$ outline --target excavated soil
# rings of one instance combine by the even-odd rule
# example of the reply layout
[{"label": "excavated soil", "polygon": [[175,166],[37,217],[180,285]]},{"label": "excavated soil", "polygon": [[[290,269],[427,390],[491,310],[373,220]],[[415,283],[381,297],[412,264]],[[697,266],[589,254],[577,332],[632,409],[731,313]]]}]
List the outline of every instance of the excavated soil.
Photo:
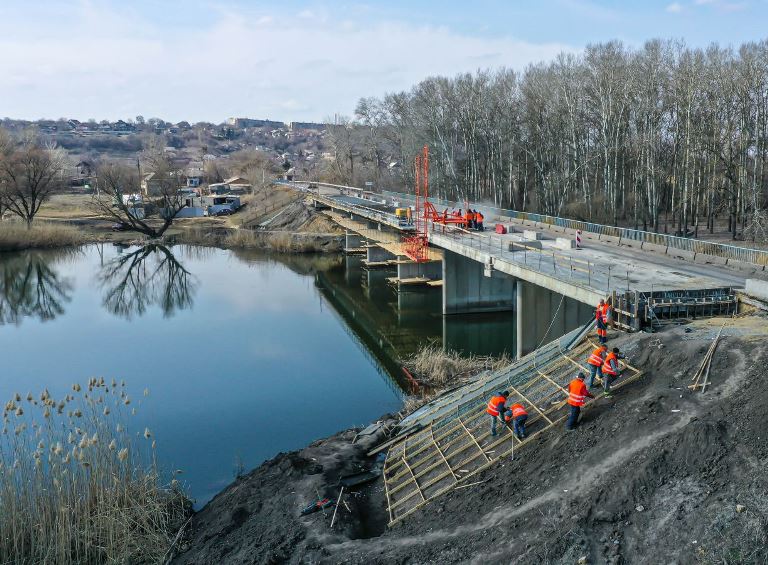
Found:
[{"label": "excavated soil", "polygon": [[371,465],[364,453],[385,438],[381,435],[352,444],[354,429],[317,442],[298,452],[278,455],[226,489],[194,517],[182,554],[173,561],[179,564],[236,563],[567,563],[768,563],[768,391],[764,369],[768,366],[768,322],[755,316],[731,321],[713,357],[710,386],[703,394],[686,388],[723,321],[702,321],[650,335],[617,336],[609,342],[627,351],[630,363],[644,371],[644,376],[584,411],[582,425],[576,432],[552,431],[474,479],[482,484],[454,490],[389,529],[381,479],[344,497],[331,531],[332,509],[301,518],[300,510],[319,496],[338,496],[337,477]]}]

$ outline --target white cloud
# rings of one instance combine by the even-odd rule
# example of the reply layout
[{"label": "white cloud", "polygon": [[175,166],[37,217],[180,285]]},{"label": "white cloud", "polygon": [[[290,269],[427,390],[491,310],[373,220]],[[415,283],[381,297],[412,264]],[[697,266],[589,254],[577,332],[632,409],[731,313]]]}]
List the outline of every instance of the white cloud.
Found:
[{"label": "white cloud", "polygon": [[674,2],[666,6],[666,11],[670,13],[679,13],[683,11],[683,8],[681,4],[677,2]]},{"label": "white cloud", "polygon": [[[461,34],[447,28],[393,21],[364,22],[326,17],[323,12],[313,12],[315,19],[280,13],[250,13],[232,8],[217,9],[213,18],[189,26],[163,26],[126,9],[107,9],[108,4],[82,0],[76,10],[64,11],[54,20],[31,20],[28,12],[7,23],[0,39],[0,98],[3,102],[2,114],[17,117],[125,118],[139,114],[177,121],[183,119],[220,121],[234,115],[289,120],[320,120],[335,113],[351,114],[359,97],[407,89],[427,76],[455,74],[487,66],[504,66],[521,69],[530,63],[553,58],[559,51],[577,51],[573,46],[556,43],[533,43],[506,37]],[[29,21],[37,21],[34,34],[29,33]]]}]

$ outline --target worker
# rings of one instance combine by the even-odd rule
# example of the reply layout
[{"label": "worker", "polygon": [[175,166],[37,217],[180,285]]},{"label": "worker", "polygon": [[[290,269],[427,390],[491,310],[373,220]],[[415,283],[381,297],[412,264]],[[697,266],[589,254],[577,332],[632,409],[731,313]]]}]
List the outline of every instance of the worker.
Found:
[{"label": "worker", "polygon": [[448,213],[448,209],[446,208],[443,213],[442,218],[442,222],[444,225],[447,224]]},{"label": "worker", "polygon": [[410,225],[412,224],[412,210],[410,206],[409,205],[406,209],[406,216],[407,224]]},{"label": "worker", "polygon": [[496,428],[497,420],[501,419],[502,415],[505,411],[505,405],[510,392],[504,391],[493,396],[490,400],[487,407],[486,412],[490,415],[492,420],[491,425],[491,435],[496,437],[497,433]]},{"label": "worker", "polygon": [[505,420],[508,424],[511,420],[513,424],[513,430],[517,438],[521,440],[525,439],[525,423],[528,417],[528,414],[524,407],[521,403],[514,403],[505,413]]},{"label": "worker", "polygon": [[595,315],[597,330],[598,340],[601,344],[605,344],[607,341],[607,311],[608,305],[606,304],[604,299],[601,299],[595,311]]},{"label": "worker", "polygon": [[478,230],[480,231],[484,231],[484,217],[482,213],[478,211],[476,213],[476,225]]},{"label": "worker", "polygon": [[584,381],[586,376],[583,372],[579,372],[577,376],[569,383],[568,398],[567,402],[570,406],[570,413],[566,425],[568,431],[574,430],[577,426],[581,408],[585,403],[586,398],[596,398],[589,391]]},{"label": "worker", "polygon": [[590,377],[588,387],[591,388],[594,386],[594,380],[596,375],[603,381],[603,377],[602,368],[607,351],[607,346],[601,343],[591,354],[587,360],[588,365],[590,365]]},{"label": "worker", "polygon": [[465,214],[465,228],[469,230],[470,229],[472,229],[472,227],[474,219],[474,215],[471,209],[467,209],[466,213]]},{"label": "worker", "polygon": [[610,384],[614,381],[621,375],[621,370],[619,364],[619,359],[623,358],[620,352],[619,348],[614,348],[606,356],[601,369],[605,396],[610,398]]}]

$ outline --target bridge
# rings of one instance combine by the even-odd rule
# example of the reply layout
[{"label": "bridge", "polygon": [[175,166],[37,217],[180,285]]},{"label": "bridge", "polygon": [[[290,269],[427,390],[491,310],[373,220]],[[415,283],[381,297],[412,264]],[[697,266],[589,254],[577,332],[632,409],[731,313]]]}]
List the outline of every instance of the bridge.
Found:
[{"label": "bridge", "polygon": [[[509,310],[517,311],[517,356],[533,350],[547,334],[551,339],[572,330],[589,319],[598,300],[610,298],[614,307],[616,325],[630,331],[680,318],[732,313],[737,307],[737,290],[745,286],[747,278],[764,278],[768,252],[543,216],[493,208],[469,203],[469,207],[483,211],[487,231],[480,232],[430,222],[428,233],[430,251],[427,262],[410,261],[403,246],[402,237],[413,233],[414,228],[396,215],[395,208],[409,204],[410,196],[398,193],[376,193],[353,187],[320,183],[312,184],[295,182],[290,185],[305,192],[319,208],[347,231],[346,249],[366,254],[366,263],[373,268],[386,264],[397,267],[396,285],[421,284],[442,287],[444,315]],[[581,231],[582,247],[574,248],[577,230]],[[456,203],[439,202],[435,206],[460,208]]]}]

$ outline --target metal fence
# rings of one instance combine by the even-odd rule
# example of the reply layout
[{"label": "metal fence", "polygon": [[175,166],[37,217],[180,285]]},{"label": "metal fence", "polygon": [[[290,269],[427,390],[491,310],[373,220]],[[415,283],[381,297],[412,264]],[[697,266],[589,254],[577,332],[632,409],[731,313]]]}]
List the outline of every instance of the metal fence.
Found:
[{"label": "metal fence", "polygon": [[[523,212],[507,209],[478,205],[480,210],[500,216],[525,221],[535,222],[549,225],[607,236],[630,241],[643,242],[679,250],[719,257],[731,260],[763,266],[768,266],[768,251],[711,242],[627,228],[623,228],[534,213]],[[388,191],[382,191],[385,196],[399,200],[413,200],[412,196],[407,194]],[[462,203],[431,199],[436,205],[448,207],[461,207]]]}]

